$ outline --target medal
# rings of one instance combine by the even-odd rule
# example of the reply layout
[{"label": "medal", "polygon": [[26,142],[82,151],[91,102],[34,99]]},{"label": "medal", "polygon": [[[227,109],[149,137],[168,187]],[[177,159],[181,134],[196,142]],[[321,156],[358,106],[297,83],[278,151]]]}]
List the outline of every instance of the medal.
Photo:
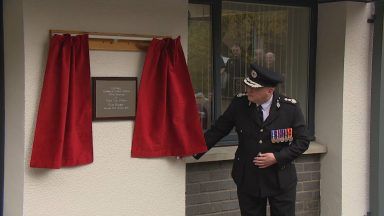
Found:
[{"label": "medal", "polygon": [[284,140],[284,129],[279,129],[280,133],[280,135],[279,142],[283,142]]},{"label": "medal", "polygon": [[278,130],[274,130],[274,143],[277,143],[278,141]]},{"label": "medal", "polygon": [[280,129],[280,142],[284,142],[284,129]]},{"label": "medal", "polygon": [[293,141],[293,129],[291,128],[284,128],[286,129],[281,129],[271,130],[271,142],[273,143],[286,142]]},{"label": "medal", "polygon": [[288,139],[289,141],[293,141],[293,139],[292,128],[288,128],[287,130],[288,134]]}]

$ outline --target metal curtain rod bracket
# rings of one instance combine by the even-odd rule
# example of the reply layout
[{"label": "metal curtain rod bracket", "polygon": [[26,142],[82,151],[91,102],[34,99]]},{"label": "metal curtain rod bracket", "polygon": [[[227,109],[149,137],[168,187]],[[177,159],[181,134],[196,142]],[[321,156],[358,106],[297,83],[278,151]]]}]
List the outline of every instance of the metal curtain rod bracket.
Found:
[{"label": "metal curtain rod bracket", "polygon": [[89,36],[89,49],[92,50],[118,51],[146,51],[149,46],[151,39],[156,38],[161,39],[171,37],[169,36],[150,35],[142,34],[133,34],[117,33],[95,32],[75,31],[69,30],[71,31],[65,30],[49,30],[50,36],[51,38],[55,34],[69,34],[73,35],[88,34]]}]

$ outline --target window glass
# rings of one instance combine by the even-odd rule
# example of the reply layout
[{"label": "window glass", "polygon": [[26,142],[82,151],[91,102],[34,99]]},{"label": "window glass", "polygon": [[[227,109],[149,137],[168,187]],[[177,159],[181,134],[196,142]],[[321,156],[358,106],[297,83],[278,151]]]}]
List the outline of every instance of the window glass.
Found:
[{"label": "window glass", "polygon": [[309,30],[310,8],[301,7],[267,5],[252,3],[244,3],[228,1],[223,1],[222,6],[221,29],[222,44],[221,67],[220,71],[221,77],[221,107],[222,113],[226,109],[233,96],[241,92],[245,92],[245,87],[243,83],[244,78],[249,68],[250,63],[255,63],[264,67],[282,74],[284,78],[285,82],[279,86],[277,90],[284,95],[298,99],[301,103],[301,107],[305,116],[307,116],[308,77],[309,43]]},{"label": "window glass", "polygon": [[213,98],[213,85],[212,62],[212,27],[210,6],[202,4],[189,4],[188,19],[189,28],[188,39],[188,66],[195,93],[195,96],[203,130],[208,128],[211,124],[213,104],[212,106]]},{"label": "window glass", "polygon": [[[213,68],[212,33],[212,27],[211,6],[206,4],[189,4],[188,17],[189,30],[188,37],[188,66],[192,81],[202,126],[204,130],[209,128],[212,123],[214,114],[214,105],[223,113],[235,95],[245,91],[244,79],[251,63],[255,63],[264,67],[282,74],[285,82],[278,87],[277,91],[284,95],[294,98],[299,101],[305,117],[307,118],[308,108],[308,88],[309,34],[310,8],[306,7],[285,6],[229,1],[223,1],[221,15],[221,54],[219,58],[218,73],[220,86],[215,88],[222,92],[214,92]],[[213,96],[221,95],[219,104],[213,104]],[[236,137],[232,134],[224,140],[230,141]]]}]

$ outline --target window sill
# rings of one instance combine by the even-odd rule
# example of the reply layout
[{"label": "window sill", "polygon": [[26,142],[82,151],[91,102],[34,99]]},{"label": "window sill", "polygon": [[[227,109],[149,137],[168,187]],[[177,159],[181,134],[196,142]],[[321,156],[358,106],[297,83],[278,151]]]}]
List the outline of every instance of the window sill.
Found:
[{"label": "window sill", "polygon": [[[204,162],[217,161],[232,160],[234,157],[235,152],[237,148],[237,146],[228,146],[224,147],[215,147],[213,148],[209,151],[202,157],[198,160],[197,160],[192,157],[186,157],[182,159],[187,163],[197,163]],[[325,145],[314,142],[311,142],[308,149],[303,153],[306,154],[322,154],[327,152],[327,149]]]}]

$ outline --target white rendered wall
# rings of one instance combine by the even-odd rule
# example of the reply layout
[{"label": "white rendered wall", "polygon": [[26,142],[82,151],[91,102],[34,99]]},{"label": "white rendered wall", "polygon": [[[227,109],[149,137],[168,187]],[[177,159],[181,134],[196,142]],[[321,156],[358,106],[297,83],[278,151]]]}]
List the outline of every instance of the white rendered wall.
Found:
[{"label": "white rendered wall", "polygon": [[315,119],[316,141],[327,146],[327,152],[321,160],[321,215],[326,216],[341,216],[342,180],[342,176],[341,172],[342,168],[342,142],[343,82],[344,60],[345,20],[345,9],[341,3],[319,4],[318,21],[317,64],[316,72]]},{"label": "white rendered wall", "polygon": [[340,2],[319,4],[319,13],[317,55],[316,94],[316,126],[316,141],[327,145],[327,153],[322,157],[321,164],[321,215],[328,216],[337,216],[341,215],[352,216],[359,216],[367,214],[369,199],[369,135],[370,101],[370,84],[371,70],[370,66],[371,40],[371,26],[366,22],[371,12],[371,5],[363,3]]},{"label": "white rendered wall", "polygon": [[24,80],[24,50],[23,27],[23,13],[22,0],[3,0],[4,12],[4,39],[5,87],[5,132],[4,185],[4,216],[17,216],[22,215],[23,206],[24,158],[24,113],[25,109]]},{"label": "white rendered wall", "polygon": [[344,69],[343,102],[343,126],[342,159],[343,163],[342,168],[342,186],[342,195],[343,199],[342,204],[342,215],[351,216],[359,216],[367,214],[369,210],[369,156],[370,134],[371,76],[371,58],[372,48],[371,48],[373,24],[367,23],[367,20],[374,12],[371,4],[352,2],[346,3],[346,29],[345,52]]},{"label": "white rendered wall", "polygon": [[[48,29],[54,29],[142,34],[168,35],[173,36],[181,35],[184,49],[186,48],[188,24],[187,17],[187,1],[171,0],[158,1],[144,0],[137,1],[115,0],[24,0],[23,5],[24,34],[17,32],[18,37],[24,37],[25,71],[17,74],[25,83],[13,82],[12,86],[21,92],[17,99],[21,104],[6,104],[15,109],[19,106],[20,112],[13,111],[19,115],[14,121],[22,126],[6,131],[7,135],[18,132],[19,136],[6,145],[19,146],[17,154],[11,157],[19,157],[24,166],[11,165],[14,170],[25,174],[10,182],[6,182],[6,188],[18,181],[25,181],[20,185],[24,188],[23,197],[6,206],[13,213],[4,215],[21,216],[82,216],[86,215],[99,216],[121,215],[128,216],[152,215],[161,216],[179,216],[185,214],[185,164],[173,158],[151,159],[134,159],[130,157],[131,143],[134,121],[93,122],[94,164],[57,170],[35,169],[29,168],[29,163],[33,139],[35,122],[47,55],[49,38]],[[140,76],[144,55],[143,53],[114,52],[101,52],[91,51],[91,76]],[[13,60],[20,63],[14,67],[23,67],[24,59],[22,55]],[[23,209],[12,209],[24,199]],[[6,85],[6,92],[12,87]],[[7,76],[6,83],[11,81]],[[11,152],[6,150],[6,155]]]}]

